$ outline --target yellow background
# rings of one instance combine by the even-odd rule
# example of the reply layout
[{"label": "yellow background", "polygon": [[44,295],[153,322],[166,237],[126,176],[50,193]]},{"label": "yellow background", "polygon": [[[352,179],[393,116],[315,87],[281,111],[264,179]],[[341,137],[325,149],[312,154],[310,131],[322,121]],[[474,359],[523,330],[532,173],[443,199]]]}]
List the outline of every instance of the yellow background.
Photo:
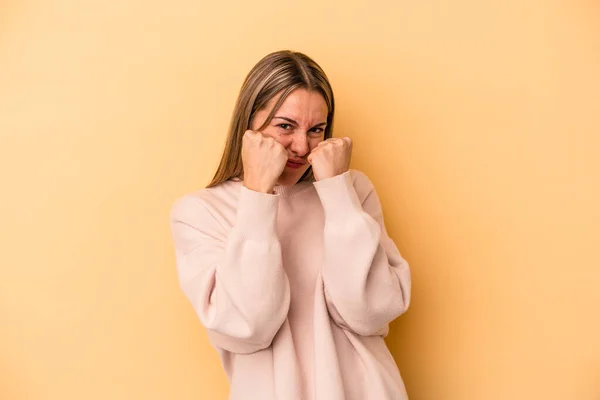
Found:
[{"label": "yellow background", "polygon": [[243,78],[255,62],[270,51],[287,48],[306,52],[322,65],[333,83],[338,105],[336,135],[349,135],[355,140],[353,166],[369,174],[382,198],[388,229],[412,267],[414,286],[412,309],[394,324],[388,342],[404,376],[411,400],[477,400],[524,399],[597,400],[600,393],[600,4],[590,0],[431,1],[346,2],[341,0],[297,2],[282,1],[216,2],[191,1],[3,0],[0,11],[0,400],[135,399],[226,399],[227,385],[217,355],[177,285],[167,212],[176,197],[206,185],[217,164],[234,101]]}]

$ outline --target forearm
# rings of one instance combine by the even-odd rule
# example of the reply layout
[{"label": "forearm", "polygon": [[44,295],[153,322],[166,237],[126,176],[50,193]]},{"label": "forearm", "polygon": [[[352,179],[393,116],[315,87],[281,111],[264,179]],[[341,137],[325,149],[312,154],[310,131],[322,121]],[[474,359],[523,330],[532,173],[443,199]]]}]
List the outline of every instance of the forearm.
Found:
[{"label": "forearm", "polygon": [[241,188],[235,224],[227,231],[225,243],[215,239],[213,234],[199,236],[198,231],[190,225],[202,226],[202,221],[180,221],[175,230],[180,243],[187,244],[178,248],[177,255],[181,287],[194,307],[202,323],[208,330],[214,345],[236,352],[252,352],[268,346],[286,318],[289,307],[290,293],[288,280],[282,265],[280,244],[276,233],[277,197]]},{"label": "forearm", "polygon": [[337,323],[362,335],[375,334],[385,328],[387,324],[405,311],[410,303],[410,275],[407,263],[401,256],[393,241],[388,237],[382,220],[375,219],[379,214],[378,201],[372,201],[373,205],[366,203],[365,211],[354,189],[349,173],[316,184],[325,212],[324,253],[322,272],[325,288],[325,293],[332,316]]}]

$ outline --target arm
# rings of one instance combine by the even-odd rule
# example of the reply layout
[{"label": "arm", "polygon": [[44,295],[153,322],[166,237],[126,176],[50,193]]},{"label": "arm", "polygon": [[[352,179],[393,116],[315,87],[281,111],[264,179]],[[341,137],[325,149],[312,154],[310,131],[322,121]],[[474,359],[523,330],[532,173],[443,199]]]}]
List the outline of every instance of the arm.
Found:
[{"label": "arm", "polygon": [[176,252],[176,261],[180,285],[207,331],[212,345],[234,353],[251,353],[268,347],[287,316],[290,300],[289,282],[282,266],[281,250],[276,231],[278,196],[255,192],[241,186],[235,225],[228,231],[219,223],[200,199],[186,196],[176,202],[171,211],[171,226]]},{"label": "arm", "polygon": [[[408,308],[410,301],[411,278],[408,265],[387,233],[384,225],[381,207],[378,197],[371,183],[365,175],[357,171],[353,171],[356,176],[356,190],[353,183],[352,174],[349,172],[314,183],[324,208],[325,215],[323,275],[326,300],[331,317],[340,326],[361,335],[387,335],[388,324]],[[358,198],[357,190],[364,194],[363,201]]]}]

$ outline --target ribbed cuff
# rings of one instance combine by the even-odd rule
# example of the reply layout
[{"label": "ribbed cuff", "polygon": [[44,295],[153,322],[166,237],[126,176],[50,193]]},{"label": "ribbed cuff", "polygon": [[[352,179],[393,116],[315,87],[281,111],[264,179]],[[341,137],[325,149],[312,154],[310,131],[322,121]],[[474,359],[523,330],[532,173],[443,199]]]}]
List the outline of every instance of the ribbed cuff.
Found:
[{"label": "ribbed cuff", "polygon": [[275,236],[277,231],[277,215],[279,200],[279,195],[263,193],[251,190],[242,185],[240,189],[236,226],[240,234],[247,238],[255,240],[264,240]]},{"label": "ribbed cuff", "polygon": [[321,181],[314,182],[314,185],[323,206],[326,220],[338,223],[343,223],[357,212],[362,212],[362,207],[359,199],[354,187],[350,170],[344,173]]}]

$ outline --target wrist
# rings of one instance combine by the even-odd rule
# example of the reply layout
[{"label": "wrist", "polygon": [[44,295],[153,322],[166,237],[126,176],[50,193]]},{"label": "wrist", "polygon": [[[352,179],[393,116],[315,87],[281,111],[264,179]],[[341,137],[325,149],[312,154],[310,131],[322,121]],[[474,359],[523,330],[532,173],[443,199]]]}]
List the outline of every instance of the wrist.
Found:
[{"label": "wrist", "polygon": [[347,172],[348,172],[349,169],[344,169],[346,170],[331,171],[322,175],[316,176],[318,175],[314,174],[316,182],[317,181],[322,181],[328,179],[333,178],[337,176],[342,175]]},{"label": "wrist", "polygon": [[273,186],[269,185],[262,184],[258,184],[251,182],[243,181],[243,186],[250,190],[257,192],[269,194],[273,194]]}]

